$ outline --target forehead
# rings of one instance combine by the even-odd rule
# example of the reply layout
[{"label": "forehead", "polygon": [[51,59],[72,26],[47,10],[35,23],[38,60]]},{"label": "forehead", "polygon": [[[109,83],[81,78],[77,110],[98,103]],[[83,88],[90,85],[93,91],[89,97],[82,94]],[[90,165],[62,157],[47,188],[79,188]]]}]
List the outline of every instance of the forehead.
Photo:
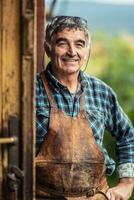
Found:
[{"label": "forehead", "polygon": [[84,31],[79,29],[70,29],[67,28],[63,29],[63,30],[53,34],[52,39],[52,41],[55,41],[60,38],[63,38],[69,41],[73,41],[82,40],[86,41],[86,37]]}]

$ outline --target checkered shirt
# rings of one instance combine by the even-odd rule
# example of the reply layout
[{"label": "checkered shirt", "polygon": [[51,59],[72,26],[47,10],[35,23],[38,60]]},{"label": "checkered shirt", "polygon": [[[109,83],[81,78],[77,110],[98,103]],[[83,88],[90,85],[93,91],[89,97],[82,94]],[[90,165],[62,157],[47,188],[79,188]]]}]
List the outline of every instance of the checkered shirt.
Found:
[{"label": "checkered shirt", "polygon": [[[118,103],[116,95],[114,91],[102,81],[94,77],[87,75],[80,71],[79,75],[79,79],[80,85],[77,90],[75,96],[70,93],[67,87],[63,85],[56,79],[52,73],[50,63],[45,71],[46,75],[53,93],[53,96],[57,104],[57,107],[68,115],[74,117],[78,115],[80,108],[80,98],[83,92],[85,93],[85,106],[87,117],[89,121],[95,138],[97,143],[102,150],[105,158],[106,170],[107,174],[110,175],[114,172],[115,168],[115,161],[109,157],[108,153],[104,146],[104,134],[106,129],[116,140],[116,149],[115,149],[117,157],[117,169],[120,178],[125,177],[134,177],[134,129],[130,121]],[[49,125],[50,108],[50,104],[48,98],[44,89],[43,83],[41,79],[40,74],[37,74],[36,91],[36,131],[37,129],[36,138],[36,149],[38,153],[45,138]]]}]

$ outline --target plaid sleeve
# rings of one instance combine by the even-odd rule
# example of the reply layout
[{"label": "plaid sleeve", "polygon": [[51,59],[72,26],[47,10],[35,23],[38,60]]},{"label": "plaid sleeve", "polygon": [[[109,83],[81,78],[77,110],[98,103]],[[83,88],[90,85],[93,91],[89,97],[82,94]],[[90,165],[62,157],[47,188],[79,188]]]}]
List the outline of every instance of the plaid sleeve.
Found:
[{"label": "plaid sleeve", "polygon": [[134,163],[124,163],[126,164],[122,164],[118,166],[117,171],[119,175],[119,178],[130,177],[130,178],[134,178]]},{"label": "plaid sleeve", "polygon": [[41,80],[39,75],[37,75],[36,88],[36,153],[38,153],[40,149],[42,143],[43,143],[45,135],[46,135],[48,127],[49,119],[49,108],[50,108],[47,96],[44,91],[44,86],[43,88],[42,80]]},{"label": "plaid sleeve", "polygon": [[[107,123],[107,128],[117,140],[116,147],[116,152],[118,164],[118,172],[120,177],[128,176],[129,177],[133,177],[134,175],[133,170],[134,172],[134,129],[131,122],[120,106],[117,100],[115,93],[111,90],[111,93],[112,97],[109,103],[109,111]],[[129,169],[129,173],[127,169],[125,172],[126,167],[126,164],[129,164],[130,162]]]}]

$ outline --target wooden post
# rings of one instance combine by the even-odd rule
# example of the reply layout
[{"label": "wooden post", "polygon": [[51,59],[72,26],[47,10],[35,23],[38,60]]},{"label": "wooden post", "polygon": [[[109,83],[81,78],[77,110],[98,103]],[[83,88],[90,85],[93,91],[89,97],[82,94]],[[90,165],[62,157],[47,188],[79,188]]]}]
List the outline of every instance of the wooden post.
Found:
[{"label": "wooden post", "polygon": [[[43,48],[45,24],[45,0],[33,0],[35,1],[27,0],[20,1],[18,0],[0,0],[0,136],[9,136],[9,129],[12,127],[17,136],[17,129],[19,128],[15,128],[13,124],[11,119],[16,119],[16,122],[19,121],[19,127],[20,127],[18,135],[20,138],[18,145],[20,149],[19,153],[17,156],[18,164],[24,175],[23,185],[21,190],[22,194],[19,199],[26,200],[33,200],[35,197],[34,189],[35,191],[35,168],[34,164],[35,152],[35,117],[34,113],[35,105],[35,76],[37,67],[39,72],[42,68]],[[8,173],[8,164],[12,162],[16,163],[15,159],[11,160],[9,150],[6,145],[0,149],[0,199],[6,199],[3,196],[3,179],[6,169]],[[8,126],[10,121],[10,127]]]},{"label": "wooden post", "polygon": [[[9,0],[1,0],[0,3],[0,137],[5,137],[9,136],[9,120],[11,116],[17,117],[18,121],[21,117],[21,111],[20,113],[21,108],[20,93],[21,95],[20,80],[21,63],[20,54],[20,20],[21,10],[20,1],[16,0],[13,1]],[[3,192],[3,180],[5,177],[8,166],[8,150],[7,145],[1,145],[0,148],[0,199],[5,199]]]},{"label": "wooden post", "polygon": [[38,1],[34,1],[36,2],[35,9],[36,9],[35,12],[36,12],[35,17],[35,21],[36,25],[35,23],[36,37],[36,44],[34,44],[38,47],[36,47],[37,53],[36,51],[37,58],[37,62],[36,60],[37,66],[37,71],[39,72],[43,69],[44,61],[43,59],[44,55],[44,47],[43,43],[44,45],[45,29],[45,2],[44,0],[40,0]]},{"label": "wooden post", "polygon": [[35,169],[34,165],[35,149],[35,118],[34,113],[35,105],[34,107],[35,101],[35,73],[36,69],[34,55],[35,57],[35,51],[34,47],[35,41],[35,15],[34,11],[35,5],[36,0],[35,1],[27,0],[23,0],[22,3],[22,11],[23,23],[22,30],[23,34],[22,47],[23,48],[22,53],[22,89],[23,87],[22,96],[22,136],[23,144],[22,149],[23,153],[22,168],[24,173],[23,188],[23,200],[33,200],[34,198],[34,184],[35,172],[34,174]]}]

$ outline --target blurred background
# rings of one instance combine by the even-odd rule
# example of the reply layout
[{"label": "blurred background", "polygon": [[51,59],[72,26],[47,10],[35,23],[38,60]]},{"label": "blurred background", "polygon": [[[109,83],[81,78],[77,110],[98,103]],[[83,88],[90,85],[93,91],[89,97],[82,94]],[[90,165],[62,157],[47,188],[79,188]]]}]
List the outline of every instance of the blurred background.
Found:
[{"label": "blurred background", "polygon": [[[104,81],[114,89],[118,96],[120,104],[131,120],[134,125],[134,59],[134,0],[69,0],[46,0],[46,6],[47,22],[50,20],[52,16],[59,15],[65,15],[80,16],[87,19],[92,38],[92,47],[91,56],[87,67],[85,73],[98,77]],[[105,145],[111,157],[115,159],[114,144],[114,138],[111,137],[109,133],[106,132],[105,137]],[[111,178],[110,176],[108,179],[110,186],[116,185],[117,180],[117,176],[116,171]],[[134,193],[133,195],[131,199],[134,199]]]}]

